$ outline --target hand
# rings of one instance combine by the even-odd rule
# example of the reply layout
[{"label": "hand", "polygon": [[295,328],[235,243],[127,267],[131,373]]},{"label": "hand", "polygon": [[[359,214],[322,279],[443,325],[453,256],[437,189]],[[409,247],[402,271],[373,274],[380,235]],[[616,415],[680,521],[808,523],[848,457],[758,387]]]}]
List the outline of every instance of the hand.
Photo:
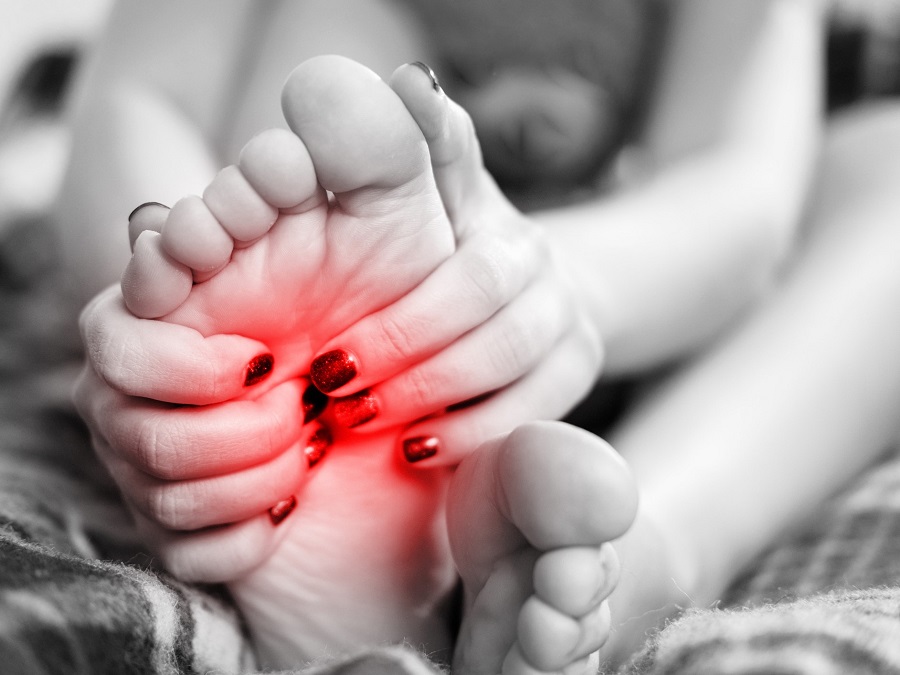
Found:
[{"label": "hand", "polygon": [[338,422],[354,423],[361,399],[378,408],[378,415],[355,429],[363,433],[422,419],[404,429],[398,442],[407,459],[422,467],[454,464],[488,438],[532,419],[560,419],[589,391],[599,374],[602,360],[601,340],[543,229],[506,203],[497,189],[490,206],[477,212],[475,203],[456,209],[458,221],[468,226],[457,228],[458,250],[422,284],[397,302],[361,320],[318,350],[321,355],[340,350],[352,354],[359,370],[350,382],[328,393],[338,399],[330,407]]},{"label": "hand", "polygon": [[[89,360],[80,377],[74,394],[77,408],[89,426],[96,451],[121,490],[143,536],[170,571],[186,580],[216,582],[232,579],[261,563],[276,549],[285,528],[276,527],[289,513],[294,495],[327,446],[328,434],[317,422],[304,423],[304,392],[309,385],[302,377],[279,382],[247,368],[265,347],[239,336],[205,337],[177,325],[137,319],[127,312],[118,289],[110,289],[96,298],[82,313],[81,329]],[[175,404],[184,402],[210,404],[198,407]]]}]

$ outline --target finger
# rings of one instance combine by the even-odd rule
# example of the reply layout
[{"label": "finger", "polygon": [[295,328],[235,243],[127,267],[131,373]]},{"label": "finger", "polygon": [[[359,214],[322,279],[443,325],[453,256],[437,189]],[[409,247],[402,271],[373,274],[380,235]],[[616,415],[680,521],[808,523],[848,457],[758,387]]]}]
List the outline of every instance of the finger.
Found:
[{"label": "finger", "polygon": [[102,437],[124,461],[150,476],[167,480],[189,480],[233,473],[271,460],[302,437],[302,381],[294,380],[283,383],[254,400],[241,400],[203,407],[179,407],[120,394],[106,385],[90,370],[86,370],[78,382],[75,394],[76,406],[95,434]]},{"label": "finger", "polygon": [[585,330],[569,335],[554,347],[544,360],[524,377],[475,405],[422,421],[407,428],[400,437],[400,449],[407,461],[418,468],[455,465],[486,440],[528,421],[543,419],[560,419],[576,405],[590,390],[600,371],[602,352],[589,331]]},{"label": "finger", "polygon": [[[442,410],[448,406],[502,388],[519,379],[538,364],[554,346],[572,322],[572,310],[552,279],[540,278],[489,320],[430,358],[374,388],[349,397],[336,399],[331,406],[336,423],[371,431],[417,419]],[[362,427],[352,414],[343,414],[346,408],[350,413],[355,412],[359,396],[374,397],[378,415]]]},{"label": "finger", "polygon": [[[461,244],[458,250],[416,288],[395,303],[361,320],[323,346],[311,365],[311,378],[321,390],[335,396],[346,395],[387,379],[440,350],[489,318],[519,293],[542,267],[541,253],[536,241],[538,235],[502,239],[494,234],[485,233],[476,235]],[[335,360],[338,354],[350,354],[349,370],[334,367],[345,360]]]},{"label": "finger", "polygon": [[147,541],[166,569],[181,580],[188,582],[223,583],[242,577],[267,560],[276,550],[290,529],[291,513],[277,523],[266,510],[249,519],[228,525],[191,532],[175,532],[159,527],[139,514],[134,515],[142,540]]},{"label": "finger", "polygon": [[128,311],[118,288],[110,287],[94,299],[82,312],[80,323],[81,334],[90,363],[101,378],[122,393],[175,403],[203,405],[232,399],[242,395],[268,377],[277,366],[267,346],[257,341],[235,335],[216,335],[205,337],[192,329],[159,321],[143,320],[135,317]]},{"label": "finger", "polygon": [[132,505],[149,520],[166,529],[175,530],[192,530],[231,523],[247,519],[265,511],[273,505],[288,499],[299,491],[310,467],[304,448],[319,429],[309,428],[307,437],[268,462],[229,474],[208,478],[180,481],[164,481],[145,474],[115,455],[106,447],[98,450],[116,483]]}]

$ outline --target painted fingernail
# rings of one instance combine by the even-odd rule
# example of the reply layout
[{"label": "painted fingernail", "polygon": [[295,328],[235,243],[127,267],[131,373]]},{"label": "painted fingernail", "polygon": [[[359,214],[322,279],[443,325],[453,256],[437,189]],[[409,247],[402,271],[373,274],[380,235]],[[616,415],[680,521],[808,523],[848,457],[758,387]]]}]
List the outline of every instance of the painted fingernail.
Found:
[{"label": "painted fingernail", "polygon": [[310,367],[310,377],[317,388],[321,391],[327,393],[335,390],[351,381],[358,373],[358,364],[355,356],[346,350],[336,349],[325,353],[314,359]]},{"label": "painted fingernail", "polygon": [[408,462],[415,463],[430,458],[437,454],[440,448],[440,444],[439,439],[433,436],[419,436],[412,437],[403,441],[403,452]]},{"label": "painted fingernail", "polygon": [[306,424],[314,420],[321,415],[328,403],[329,398],[315,386],[311,385],[304,391],[302,398],[302,408],[304,416],[303,423]]},{"label": "painted fingernail", "polygon": [[432,68],[423,62],[418,61],[408,64],[417,67],[426,73],[431,79],[433,88],[437,92],[441,92],[442,90],[437,77]]},{"label": "painted fingernail", "polygon": [[257,384],[270,375],[274,365],[274,356],[271,354],[262,354],[251,360],[247,366],[245,375],[244,386],[247,387]]},{"label": "painted fingernail", "polygon": [[365,389],[353,395],[334,399],[332,410],[336,421],[342,426],[349,428],[354,428],[372,420],[378,413],[378,402],[374,395],[369,390]]},{"label": "painted fingernail", "polygon": [[277,503],[269,509],[269,514],[271,522],[276,526],[285,520],[295,508],[297,504],[296,496],[292,496]]},{"label": "painted fingernail", "polygon": [[156,201],[151,201],[138,205],[128,216],[129,223],[138,212],[146,207],[153,206],[158,206],[167,209],[171,208]]},{"label": "painted fingernail", "polygon": [[332,436],[330,431],[325,427],[321,427],[310,437],[304,450],[304,455],[306,458],[310,469],[312,468],[322,460],[332,443]]}]

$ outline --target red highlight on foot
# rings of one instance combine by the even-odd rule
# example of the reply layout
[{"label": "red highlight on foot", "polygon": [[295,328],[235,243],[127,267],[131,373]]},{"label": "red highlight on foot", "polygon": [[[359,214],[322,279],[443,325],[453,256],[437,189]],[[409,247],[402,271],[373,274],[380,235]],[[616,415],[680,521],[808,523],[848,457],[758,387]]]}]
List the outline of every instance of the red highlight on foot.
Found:
[{"label": "red highlight on foot", "polygon": [[286,519],[295,508],[297,504],[296,496],[292,496],[275,504],[274,506],[269,509],[269,515],[273,525],[277,526]]},{"label": "red highlight on foot", "polygon": [[271,354],[262,354],[251,360],[246,368],[246,372],[244,386],[247,387],[257,384],[266,378],[272,371],[274,364],[274,356]]},{"label": "red highlight on foot", "polygon": [[358,364],[355,356],[346,350],[336,349],[321,355],[314,359],[310,367],[310,377],[317,388],[321,391],[327,393],[335,390],[351,381],[358,373]]},{"label": "red highlight on foot", "polygon": [[408,462],[415,463],[430,458],[437,454],[440,448],[440,444],[439,439],[433,436],[419,436],[406,439],[402,444],[404,454]]},{"label": "red highlight on foot", "polygon": [[335,399],[332,408],[335,419],[342,427],[353,428],[370,421],[377,416],[379,410],[377,399],[369,390],[365,389],[353,395]]},{"label": "red highlight on foot", "polygon": [[304,450],[304,455],[306,458],[310,469],[312,468],[322,460],[332,443],[332,436],[329,430],[325,427],[321,427],[310,437]]}]

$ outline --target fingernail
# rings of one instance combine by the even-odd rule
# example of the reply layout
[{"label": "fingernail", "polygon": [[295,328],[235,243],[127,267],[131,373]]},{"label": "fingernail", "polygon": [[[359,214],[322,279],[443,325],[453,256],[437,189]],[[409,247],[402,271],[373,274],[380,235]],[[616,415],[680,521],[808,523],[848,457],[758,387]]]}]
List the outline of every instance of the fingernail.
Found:
[{"label": "fingernail", "polygon": [[336,421],[342,426],[349,428],[357,427],[373,419],[378,413],[378,406],[377,399],[369,390],[365,389],[353,395],[334,399],[332,410]]},{"label": "fingernail", "polygon": [[356,357],[348,351],[341,349],[336,349],[325,353],[313,360],[310,369],[310,376],[313,382],[320,391],[327,393],[335,390],[351,381],[358,374],[358,369]]},{"label": "fingernail", "polygon": [[165,205],[158,202],[151,201],[138,205],[128,216],[129,223],[137,213],[144,208],[150,206],[158,206],[169,210],[169,207]]},{"label": "fingernail", "polygon": [[329,430],[325,427],[321,427],[310,437],[304,450],[304,455],[308,462],[308,467],[311,469],[322,460],[332,443],[332,436]]},{"label": "fingernail", "polygon": [[250,361],[246,369],[246,373],[244,382],[244,386],[247,387],[254,385],[262,381],[271,373],[274,365],[274,356],[271,354],[263,354],[256,357]]},{"label": "fingernail", "polygon": [[437,454],[440,448],[440,443],[439,439],[433,436],[419,436],[412,437],[403,441],[403,452],[408,462],[415,463],[430,458]]},{"label": "fingernail", "polygon": [[292,496],[277,503],[269,509],[269,514],[271,522],[276,526],[285,520],[295,508],[297,504],[296,496]]},{"label": "fingernail", "polygon": [[442,90],[437,77],[432,68],[423,62],[418,61],[408,64],[417,67],[426,73],[431,79],[433,88],[437,92],[441,92]]},{"label": "fingernail", "polygon": [[325,409],[329,400],[327,396],[320,391],[316,386],[310,385],[304,392],[302,398],[302,408],[304,416],[303,423],[306,424],[316,419]]}]

